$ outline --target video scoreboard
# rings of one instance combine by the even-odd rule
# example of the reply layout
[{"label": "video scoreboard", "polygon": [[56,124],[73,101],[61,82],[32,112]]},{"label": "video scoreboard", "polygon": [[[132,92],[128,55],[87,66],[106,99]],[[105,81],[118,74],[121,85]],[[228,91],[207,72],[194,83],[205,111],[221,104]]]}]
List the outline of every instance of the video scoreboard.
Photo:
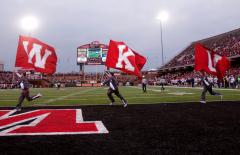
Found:
[{"label": "video scoreboard", "polygon": [[93,65],[104,65],[106,61],[106,58],[108,50],[108,46],[103,44],[98,43],[100,42],[95,41],[90,44],[88,44],[81,46],[78,48],[77,49],[77,62],[78,64]]}]

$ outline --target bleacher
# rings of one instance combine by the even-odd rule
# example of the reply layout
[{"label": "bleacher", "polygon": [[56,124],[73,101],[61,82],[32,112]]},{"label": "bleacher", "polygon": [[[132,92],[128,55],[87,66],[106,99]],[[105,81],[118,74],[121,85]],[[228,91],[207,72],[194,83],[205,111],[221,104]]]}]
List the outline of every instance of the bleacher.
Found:
[{"label": "bleacher", "polygon": [[[240,56],[240,28],[235,30],[228,32],[215,36],[208,38],[202,40],[196,41],[201,43],[208,48],[213,50],[219,54],[224,55],[230,58],[230,59],[239,58]],[[193,67],[194,65],[194,46],[195,42],[193,42],[182,51],[178,54],[166,64],[159,69],[161,70],[165,70],[183,68],[188,66]]]}]

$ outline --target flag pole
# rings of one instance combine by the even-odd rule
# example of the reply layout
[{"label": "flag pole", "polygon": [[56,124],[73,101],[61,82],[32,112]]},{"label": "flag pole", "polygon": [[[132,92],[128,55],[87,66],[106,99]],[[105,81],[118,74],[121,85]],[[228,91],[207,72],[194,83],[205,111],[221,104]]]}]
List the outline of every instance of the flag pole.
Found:
[{"label": "flag pole", "polygon": [[13,70],[12,83],[15,81],[15,74],[14,76],[15,71],[15,67],[14,66]]},{"label": "flag pole", "polygon": [[97,65],[95,65],[96,67],[95,66],[96,78],[96,83],[97,81]]},{"label": "flag pole", "polygon": [[83,68],[83,83],[85,80],[85,63],[84,61]]},{"label": "flag pole", "polygon": [[102,74],[100,79],[102,83],[105,73],[105,71],[110,69],[107,67],[107,70],[105,65],[105,67],[103,74]]}]

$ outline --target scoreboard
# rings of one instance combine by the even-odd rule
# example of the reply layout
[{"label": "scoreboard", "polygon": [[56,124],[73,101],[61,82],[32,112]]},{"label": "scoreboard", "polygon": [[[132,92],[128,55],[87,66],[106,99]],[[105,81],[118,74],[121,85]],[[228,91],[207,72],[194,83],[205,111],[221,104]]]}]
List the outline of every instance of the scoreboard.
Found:
[{"label": "scoreboard", "polygon": [[104,65],[106,61],[106,58],[108,50],[108,46],[100,43],[96,41],[89,44],[83,45],[77,48],[77,64],[94,65]]}]

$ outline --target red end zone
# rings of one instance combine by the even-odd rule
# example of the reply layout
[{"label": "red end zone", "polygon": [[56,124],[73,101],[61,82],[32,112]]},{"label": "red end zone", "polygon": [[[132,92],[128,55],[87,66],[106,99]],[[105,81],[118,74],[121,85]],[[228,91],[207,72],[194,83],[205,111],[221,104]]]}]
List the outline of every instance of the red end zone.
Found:
[{"label": "red end zone", "polygon": [[[36,110],[14,115],[17,110],[0,110],[0,136],[4,136],[27,135],[56,135],[77,134],[99,134],[108,133],[108,131],[104,125],[101,121],[83,121],[82,113],[82,109],[39,109],[41,110]],[[23,125],[21,124],[26,123]]]}]

